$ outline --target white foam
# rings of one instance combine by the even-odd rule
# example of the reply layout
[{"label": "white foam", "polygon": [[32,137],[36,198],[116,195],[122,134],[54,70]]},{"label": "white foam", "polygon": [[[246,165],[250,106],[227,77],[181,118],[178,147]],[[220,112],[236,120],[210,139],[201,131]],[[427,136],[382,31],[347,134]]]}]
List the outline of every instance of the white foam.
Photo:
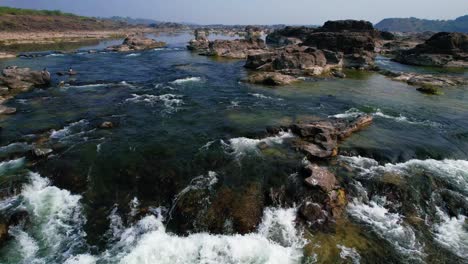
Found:
[{"label": "white foam", "polygon": [[64,264],[94,264],[96,263],[98,259],[95,257],[91,255],[87,254],[81,254],[83,255],[79,255],[71,257],[64,262]]},{"label": "white foam", "polygon": [[140,103],[144,103],[148,104],[152,106],[161,102],[162,102],[165,107],[166,107],[168,111],[175,111],[184,103],[182,99],[182,95],[169,94],[157,95],[144,94],[142,95],[132,94],[133,97],[131,98],[126,99],[126,102]]},{"label": "white foam", "polygon": [[49,54],[45,56],[47,57],[60,57],[64,56],[64,54],[56,53],[52,54]]},{"label": "white foam", "polygon": [[284,100],[281,98],[276,98],[268,96],[262,95],[264,94],[254,93],[249,93],[249,95],[262,99],[276,100],[280,100],[278,101]]},{"label": "white foam", "polygon": [[461,258],[468,259],[468,231],[466,227],[466,216],[460,215],[457,217],[451,217],[447,214],[438,208],[438,215],[442,221],[439,223],[434,225],[435,241]]},{"label": "white foam", "polygon": [[20,142],[16,142],[5,146],[0,147],[0,153],[5,153],[5,154],[17,152],[24,152],[28,151],[32,149],[32,146],[26,143]]},{"label": "white foam", "polygon": [[84,238],[85,233],[80,229],[85,220],[81,212],[80,195],[72,195],[69,191],[60,189],[49,185],[49,181],[36,173],[30,173],[31,183],[24,186],[21,194],[24,199],[25,206],[31,212],[34,217],[32,217],[33,225],[39,232],[41,236],[41,248],[45,248],[50,252],[60,252],[60,250],[68,249],[72,248],[80,239]]},{"label": "white foam", "polygon": [[0,163],[0,175],[4,175],[10,171],[12,171],[16,170],[20,168],[24,165],[25,161],[25,159],[24,158],[20,158],[18,159],[1,162]]},{"label": "white foam", "polygon": [[420,244],[417,240],[414,231],[403,223],[402,218],[399,214],[390,212],[381,204],[380,204],[375,200],[373,200],[368,203],[362,203],[356,199],[348,205],[347,211],[353,218],[370,226],[375,233],[388,241],[401,253],[410,258],[414,257],[418,259],[424,255],[422,246]]},{"label": "white foam", "polygon": [[21,256],[23,259],[24,264],[28,262],[32,263],[34,258],[39,250],[39,247],[36,241],[28,234],[22,230],[18,227],[14,227],[9,230],[9,234],[18,242],[18,246],[21,252]]},{"label": "white foam", "polygon": [[353,264],[358,264],[360,263],[361,257],[357,251],[357,250],[353,248],[349,248],[345,246],[341,245],[337,245],[337,248],[341,250],[340,253],[340,257],[345,260],[348,259],[350,259],[351,260]]},{"label": "white foam", "polygon": [[426,172],[433,176],[445,181],[450,184],[454,188],[462,192],[466,195],[468,195],[468,161],[464,160],[451,160],[447,159],[443,160],[435,160],[431,159],[423,160],[413,159],[403,163],[379,165],[378,162],[372,159],[360,157],[347,157],[341,156],[340,160],[344,161],[356,169],[360,170],[360,175],[370,177],[382,175],[386,172],[390,172],[404,176],[410,177],[422,171]]},{"label": "white foam", "polygon": [[[124,232],[121,239],[113,249],[109,250],[104,256],[114,262],[129,264],[140,263],[177,263],[181,264],[188,263],[264,263],[277,264],[299,263],[302,257],[302,248],[306,242],[301,239],[301,235],[294,227],[294,217],[297,212],[293,209],[278,209],[266,208],[261,226],[261,231],[252,234],[242,235],[215,235],[204,233],[192,234],[186,237],[173,235],[165,231],[162,217],[148,216],[144,218]],[[284,234],[283,241],[277,242],[273,240],[273,234]],[[285,241],[290,241],[291,245],[285,246],[280,244]]]},{"label": "white foam", "polygon": [[[376,109],[374,112],[370,113],[372,116],[381,118],[395,120],[393,121],[404,123],[416,125],[422,125],[427,126],[438,127],[442,126],[439,123],[427,120],[421,121],[409,119],[409,118],[400,114],[399,116],[394,116],[386,114],[379,109]],[[351,108],[343,113],[338,114],[329,116],[331,118],[338,118],[342,119],[355,118],[367,114],[355,108]]]},{"label": "white foam", "polygon": [[50,137],[52,139],[60,140],[61,139],[71,135],[76,132],[77,129],[80,133],[81,132],[83,131],[83,127],[87,126],[89,123],[88,121],[83,119],[76,122],[70,124],[62,129],[58,130],[52,130]]},{"label": "white foam", "polygon": [[126,57],[136,57],[141,55],[141,53],[133,53],[126,55]]},{"label": "white foam", "polygon": [[190,82],[200,82],[202,79],[199,77],[188,77],[184,78],[175,80],[172,82],[170,83],[175,84],[182,84]]},{"label": "white foam", "polygon": [[291,132],[287,132],[282,131],[278,135],[261,139],[253,139],[244,137],[234,138],[229,140],[229,147],[232,151],[232,153],[239,157],[244,155],[250,152],[258,153],[258,149],[257,147],[260,143],[264,143],[268,145],[275,145],[282,144],[284,140],[289,138],[293,138],[295,136]]}]

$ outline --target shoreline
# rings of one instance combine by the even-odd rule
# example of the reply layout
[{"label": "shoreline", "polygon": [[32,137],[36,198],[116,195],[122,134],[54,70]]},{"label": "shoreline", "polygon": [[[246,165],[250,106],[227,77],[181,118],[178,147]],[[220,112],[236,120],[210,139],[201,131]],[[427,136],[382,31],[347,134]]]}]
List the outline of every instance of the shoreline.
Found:
[{"label": "shoreline", "polygon": [[[78,31],[74,30],[66,31],[52,31],[30,32],[0,32],[0,59],[11,58],[15,57],[22,52],[29,52],[51,50],[55,50],[66,51],[71,49],[75,49],[77,45],[94,43],[105,40],[124,38],[128,35],[136,33],[157,33],[161,31],[149,28],[138,27],[136,28],[129,28],[114,30],[92,30]],[[65,46],[70,44],[70,49]]]}]

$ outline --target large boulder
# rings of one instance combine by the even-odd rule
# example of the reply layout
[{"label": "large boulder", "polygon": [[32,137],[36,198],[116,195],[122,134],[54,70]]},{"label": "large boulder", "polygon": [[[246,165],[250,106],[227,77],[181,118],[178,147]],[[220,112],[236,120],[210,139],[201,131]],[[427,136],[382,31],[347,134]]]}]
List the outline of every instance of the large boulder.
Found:
[{"label": "large boulder", "polygon": [[376,52],[376,43],[381,37],[381,33],[373,28],[372,24],[368,21],[348,20],[341,20],[339,21],[327,21],[323,26],[318,28],[296,27],[288,27],[276,31],[267,36],[267,42],[278,45],[283,45],[298,44],[303,46],[312,47],[322,50],[326,50],[344,54],[343,66],[349,68],[373,68]]},{"label": "large boulder", "polygon": [[222,57],[236,59],[245,59],[250,55],[259,53],[264,52],[266,46],[263,40],[261,39],[245,40],[247,39],[239,39],[235,40],[216,40],[209,43],[209,52],[205,55]]},{"label": "large boulder", "polygon": [[260,73],[255,73],[249,76],[245,81],[251,83],[255,84],[272,85],[270,86],[286,85],[291,84],[298,81],[298,79],[292,76],[283,74],[276,72],[258,72]]},{"label": "large boulder", "polygon": [[304,46],[286,46],[288,47],[279,48],[271,51],[248,56],[245,67],[250,69],[266,71],[278,71],[282,73],[297,75],[320,75],[328,72],[332,69],[341,68],[342,62],[342,54],[325,50],[321,50]]},{"label": "large boulder", "polygon": [[209,41],[207,37],[207,30],[203,29],[196,29],[194,32],[195,38],[190,41],[188,46],[186,47],[190,50],[195,51],[208,51],[209,47]]},{"label": "large boulder", "polygon": [[30,89],[36,86],[45,86],[50,85],[51,81],[51,76],[49,72],[45,70],[41,71],[35,71],[28,68],[20,68],[15,66],[11,66],[6,68],[2,71],[2,76],[0,76],[0,85],[8,88],[11,90],[22,90],[22,91]]},{"label": "large boulder", "polygon": [[411,49],[398,53],[394,60],[399,62],[412,65],[442,67],[455,67],[468,68],[468,34],[462,33],[455,33],[441,32],[434,35],[423,43]]},{"label": "large boulder", "polygon": [[372,123],[373,119],[371,115],[362,115],[352,120],[344,119],[335,119],[316,121],[308,123],[304,123],[294,124],[287,128],[299,137],[295,141],[296,148],[305,153],[310,160],[323,159],[332,157],[338,155],[338,143],[348,137],[352,134],[366,127]]},{"label": "large boulder", "polygon": [[143,34],[135,34],[125,38],[122,44],[121,45],[113,46],[106,48],[107,51],[125,52],[132,51],[138,51],[165,47],[167,43],[157,41],[153,39],[145,37]]}]

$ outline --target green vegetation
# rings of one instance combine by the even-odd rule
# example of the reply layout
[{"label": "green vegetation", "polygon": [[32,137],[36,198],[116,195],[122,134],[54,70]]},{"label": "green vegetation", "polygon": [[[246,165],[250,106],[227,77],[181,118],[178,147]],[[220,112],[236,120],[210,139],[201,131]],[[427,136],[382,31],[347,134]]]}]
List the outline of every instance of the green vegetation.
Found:
[{"label": "green vegetation", "polygon": [[78,17],[77,15],[70,13],[64,13],[58,10],[43,10],[23,9],[15,8],[0,6],[0,16],[7,15],[31,15],[52,16],[67,16]]}]

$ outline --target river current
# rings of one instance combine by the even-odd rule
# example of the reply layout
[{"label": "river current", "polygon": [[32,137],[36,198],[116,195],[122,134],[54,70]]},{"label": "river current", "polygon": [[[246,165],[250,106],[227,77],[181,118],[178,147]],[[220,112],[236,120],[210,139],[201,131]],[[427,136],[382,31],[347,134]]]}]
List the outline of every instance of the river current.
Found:
[{"label": "river current", "polygon": [[[90,53],[86,49],[104,48],[109,42],[93,47],[85,47],[81,52],[70,54],[46,53],[41,56],[0,61],[1,68],[12,65],[37,69],[47,68],[52,73],[72,68],[79,73],[71,79],[54,75],[53,87],[20,94],[7,104],[18,109],[16,115],[0,117],[0,188],[7,189],[14,183],[20,186],[17,192],[0,200],[0,213],[5,216],[19,210],[26,210],[29,216],[26,222],[10,228],[11,239],[0,250],[0,263],[287,263],[466,263],[468,253],[468,87],[446,88],[440,96],[425,95],[404,83],[393,81],[377,73],[349,71],[345,79],[307,79],[301,83],[279,88],[251,85],[239,81],[247,75],[243,61],[218,59],[193,54],[185,48],[190,34],[157,36],[159,40],[168,42],[168,47],[135,53]],[[183,219],[170,213],[189,190],[202,189],[206,197],[200,197],[200,203],[207,203],[220,189],[243,190],[256,185],[265,191],[292,179],[304,164],[304,156],[293,150],[287,142],[294,136],[286,131],[271,137],[265,133],[265,127],[284,125],[303,120],[333,117],[351,117],[361,113],[373,114],[374,124],[343,142],[339,156],[331,162],[330,169],[351,186],[345,219],[332,231],[313,231],[296,223],[297,208],[265,206],[260,224],[254,232],[242,235],[230,232],[228,218],[222,233],[210,233],[193,223],[194,219]],[[33,139],[45,136],[54,146],[54,153],[48,159],[34,162],[28,158]],[[441,70],[400,65],[380,56],[376,62],[383,68],[402,71],[437,73]],[[116,126],[108,131],[95,128],[104,121],[112,121]],[[444,73],[468,76],[465,71],[450,71]],[[64,87],[57,87],[62,80],[68,84]]]}]

